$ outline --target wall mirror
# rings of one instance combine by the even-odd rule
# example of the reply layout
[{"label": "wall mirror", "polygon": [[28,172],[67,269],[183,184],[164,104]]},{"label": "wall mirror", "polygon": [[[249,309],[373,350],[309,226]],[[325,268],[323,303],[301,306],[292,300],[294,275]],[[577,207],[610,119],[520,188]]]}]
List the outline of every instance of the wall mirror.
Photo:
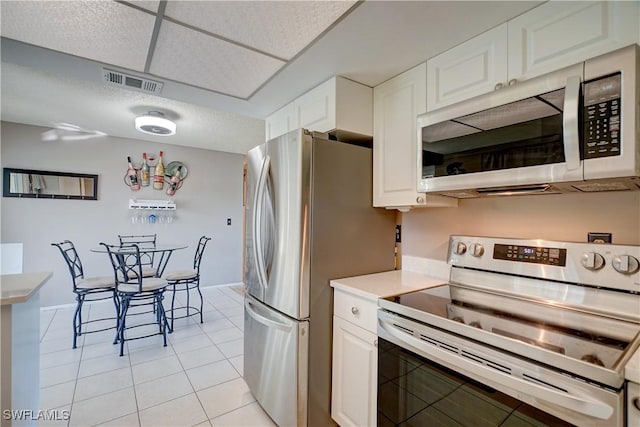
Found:
[{"label": "wall mirror", "polygon": [[98,180],[98,175],[48,171],[21,169],[3,168],[3,197],[12,197],[85,200],[97,200]]}]

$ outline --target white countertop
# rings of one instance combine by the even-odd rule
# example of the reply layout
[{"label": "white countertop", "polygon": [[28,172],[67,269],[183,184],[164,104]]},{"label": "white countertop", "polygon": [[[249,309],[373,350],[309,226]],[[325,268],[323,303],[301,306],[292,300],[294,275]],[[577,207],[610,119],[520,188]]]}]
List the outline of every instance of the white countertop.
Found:
[{"label": "white countertop", "polygon": [[640,348],[638,348],[625,367],[625,378],[630,381],[640,384]]},{"label": "white countertop", "polygon": [[35,273],[0,275],[0,305],[6,305],[26,302],[31,296],[35,294],[46,281],[52,276],[52,272],[39,272]]},{"label": "white countertop", "polygon": [[403,270],[385,272],[353,277],[331,280],[330,285],[335,288],[344,290],[371,300],[375,300],[385,297],[402,294],[432,287],[448,283],[448,280],[434,278],[421,273]]}]

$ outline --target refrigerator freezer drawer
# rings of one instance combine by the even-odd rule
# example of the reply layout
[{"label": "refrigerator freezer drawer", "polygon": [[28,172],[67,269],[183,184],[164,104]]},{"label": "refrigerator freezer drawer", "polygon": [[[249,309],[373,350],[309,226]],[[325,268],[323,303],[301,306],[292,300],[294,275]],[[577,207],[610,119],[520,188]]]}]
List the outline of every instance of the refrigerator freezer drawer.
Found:
[{"label": "refrigerator freezer drawer", "polygon": [[245,299],[244,326],[245,341],[244,362],[244,378],[256,399],[278,426],[286,426],[307,425],[308,355],[309,320],[298,321],[285,316],[248,295]]}]

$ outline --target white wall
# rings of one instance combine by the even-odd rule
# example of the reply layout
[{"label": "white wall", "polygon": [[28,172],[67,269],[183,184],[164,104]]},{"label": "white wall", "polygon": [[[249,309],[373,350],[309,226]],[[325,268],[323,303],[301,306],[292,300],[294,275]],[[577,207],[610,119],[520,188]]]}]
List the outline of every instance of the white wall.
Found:
[{"label": "white wall", "polygon": [[504,237],[575,241],[587,241],[587,232],[612,232],[613,243],[621,244],[640,245],[640,192],[609,192],[585,194],[544,195],[473,199],[461,200],[458,208],[430,208],[416,209],[404,214],[402,220],[402,251],[405,255],[446,261],[448,240],[451,234],[460,234],[476,236]]},{"label": "white wall", "polygon": [[[192,262],[196,244],[201,234],[213,237],[205,252],[201,268],[201,286],[240,282],[242,275],[242,230],[243,218],[242,197],[243,159],[242,155],[127,139],[108,137],[78,141],[41,141],[41,135],[47,128],[5,122],[1,122],[1,167],[8,167],[99,174],[98,201],[93,201],[2,198],[1,213],[1,243],[24,243],[24,272],[53,271],[53,276],[41,291],[41,306],[66,304],[74,301],[68,270],[58,250],[49,244],[67,239],[73,241],[77,248],[87,275],[113,275],[107,256],[90,252],[99,242],[117,243],[117,234],[137,234],[158,233],[158,243],[185,243],[190,247],[174,253],[167,268],[188,268]],[[182,161],[189,170],[183,186],[173,197],[177,205],[176,220],[171,224],[130,224],[128,200],[133,197],[144,199],[170,199],[165,193],[147,187],[133,193],[123,181],[127,166],[126,157],[130,156],[136,161],[140,161],[144,151],[158,154],[161,149],[165,153],[165,164],[175,160]],[[226,226],[227,218],[231,218],[232,226]]]}]

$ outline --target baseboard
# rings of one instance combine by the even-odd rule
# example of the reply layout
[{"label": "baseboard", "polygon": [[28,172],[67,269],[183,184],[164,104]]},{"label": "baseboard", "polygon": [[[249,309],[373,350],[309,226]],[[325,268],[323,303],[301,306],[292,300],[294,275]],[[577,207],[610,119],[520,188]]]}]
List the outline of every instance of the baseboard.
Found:
[{"label": "baseboard", "polygon": [[[42,311],[55,310],[60,309],[75,308],[77,303],[73,303],[61,304],[62,305],[46,306],[40,307],[41,312]],[[216,287],[224,287],[243,286],[243,282],[234,282],[230,283],[213,285],[201,285],[201,288]],[[101,300],[97,301],[89,301],[85,302],[85,305],[97,304],[106,303],[114,303],[110,300]]]},{"label": "baseboard", "polygon": [[242,286],[244,285],[243,282],[234,282],[232,283],[221,284],[211,285],[202,285],[201,283],[201,288],[216,287],[225,287]]}]

